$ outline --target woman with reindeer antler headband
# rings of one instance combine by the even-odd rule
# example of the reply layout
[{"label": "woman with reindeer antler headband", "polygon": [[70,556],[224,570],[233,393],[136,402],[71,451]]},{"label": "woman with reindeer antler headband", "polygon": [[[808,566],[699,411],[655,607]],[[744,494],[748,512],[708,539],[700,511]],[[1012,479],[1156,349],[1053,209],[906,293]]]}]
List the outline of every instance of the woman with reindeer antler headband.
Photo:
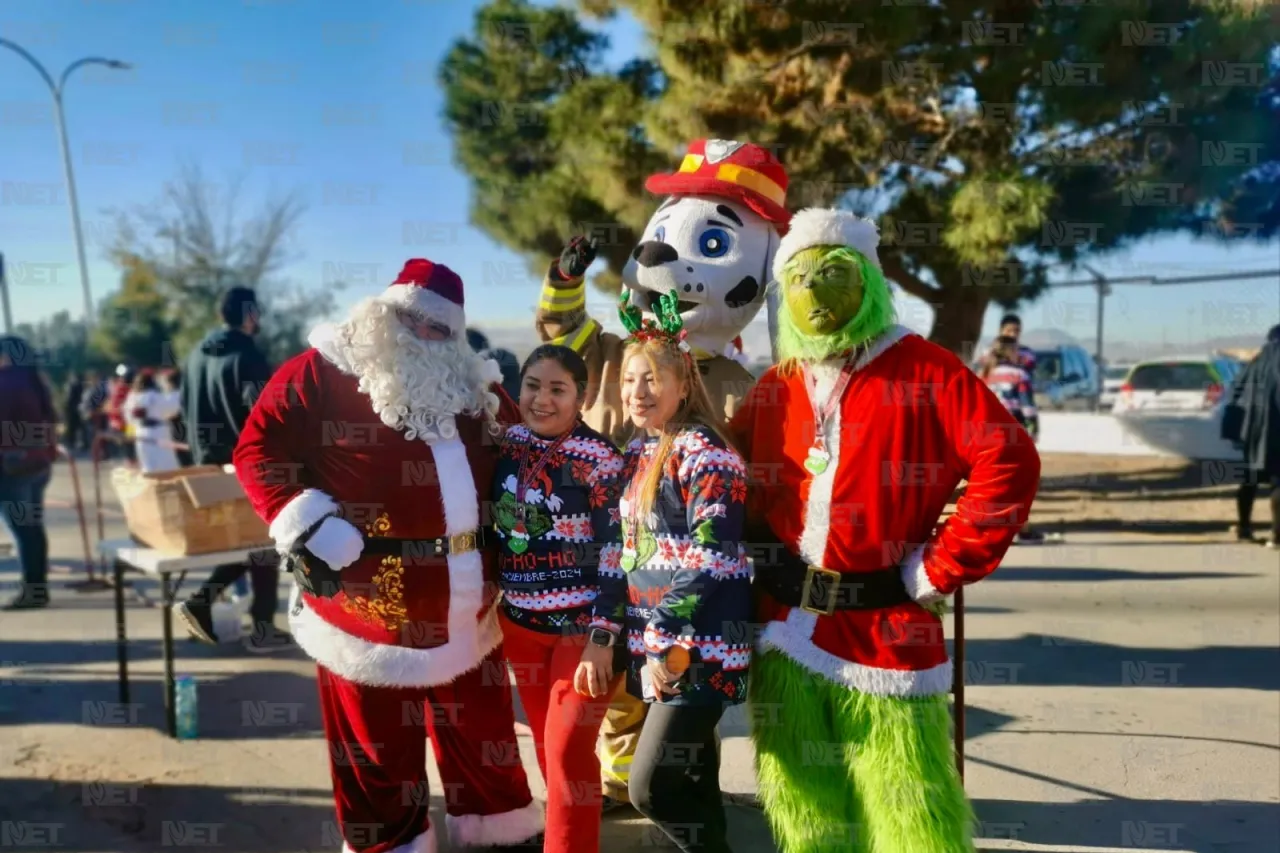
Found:
[{"label": "woman with reindeer antler headband", "polygon": [[[597,618],[576,677],[576,689],[593,694],[604,687],[613,644],[626,641],[628,652],[627,692],[650,704],[631,768],[628,793],[633,806],[663,829],[680,850],[727,851],[726,826],[721,798],[716,727],[726,706],[744,701],[751,653],[751,604],[747,554],[742,540],[746,495],[746,467],[726,437],[721,418],[710,402],[685,333],[674,294],[667,294],[657,303],[656,320],[644,320],[637,309],[624,303],[620,318],[630,333],[623,350],[621,396],[634,436],[626,446],[620,505],[621,541],[608,546],[600,558],[597,614],[622,614],[613,618]],[[663,755],[667,743],[693,744],[684,763]]]}]

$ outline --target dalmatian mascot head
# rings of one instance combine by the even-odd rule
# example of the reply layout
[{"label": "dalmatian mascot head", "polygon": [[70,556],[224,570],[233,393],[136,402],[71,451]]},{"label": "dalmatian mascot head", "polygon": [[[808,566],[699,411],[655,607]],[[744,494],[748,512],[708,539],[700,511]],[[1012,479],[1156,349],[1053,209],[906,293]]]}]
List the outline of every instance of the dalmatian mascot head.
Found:
[{"label": "dalmatian mascot head", "polygon": [[705,355],[720,355],[755,317],[765,302],[773,256],[791,217],[784,206],[788,179],[784,168],[769,151],[749,143],[713,139],[693,141],[677,173],[649,176],[645,186],[649,192],[668,196],[651,218],[622,273],[632,304],[652,314],[661,295],[674,291],[678,297],[681,315],[691,343]]}]

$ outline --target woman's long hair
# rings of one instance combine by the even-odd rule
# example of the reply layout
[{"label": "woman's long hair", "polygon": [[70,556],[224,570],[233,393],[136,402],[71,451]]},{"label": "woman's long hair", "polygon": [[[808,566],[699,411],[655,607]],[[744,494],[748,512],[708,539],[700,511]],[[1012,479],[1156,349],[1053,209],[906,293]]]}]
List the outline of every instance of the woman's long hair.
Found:
[{"label": "woman's long hair", "polygon": [[[713,430],[727,446],[732,447],[722,415],[713,405],[693,357],[682,351],[673,343],[658,338],[641,341],[629,341],[624,348],[623,367],[634,356],[644,357],[652,370],[660,390],[665,376],[669,376],[678,384],[688,382],[689,393],[669,422],[664,427],[655,453],[643,474],[643,478],[632,495],[635,505],[634,517],[646,522],[652,512],[663,473],[678,435],[690,426],[701,425]],[[640,431],[633,425],[632,438]]]}]

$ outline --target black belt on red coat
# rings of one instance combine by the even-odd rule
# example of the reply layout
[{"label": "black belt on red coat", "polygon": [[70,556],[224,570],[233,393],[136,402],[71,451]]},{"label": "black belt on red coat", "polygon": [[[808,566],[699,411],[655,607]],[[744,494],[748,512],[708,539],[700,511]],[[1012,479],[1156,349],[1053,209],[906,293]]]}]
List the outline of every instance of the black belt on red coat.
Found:
[{"label": "black belt on red coat", "polygon": [[780,544],[755,560],[755,583],[781,604],[822,615],[828,615],[840,610],[867,610],[889,608],[913,601],[906,588],[898,566],[870,572],[845,573],[810,565]]},{"label": "black belt on red coat", "polygon": [[410,539],[386,537],[365,537],[362,555],[383,556],[395,556],[411,559],[421,559],[446,556],[482,549],[488,546],[489,540],[486,527],[480,527],[465,534],[425,539]]}]

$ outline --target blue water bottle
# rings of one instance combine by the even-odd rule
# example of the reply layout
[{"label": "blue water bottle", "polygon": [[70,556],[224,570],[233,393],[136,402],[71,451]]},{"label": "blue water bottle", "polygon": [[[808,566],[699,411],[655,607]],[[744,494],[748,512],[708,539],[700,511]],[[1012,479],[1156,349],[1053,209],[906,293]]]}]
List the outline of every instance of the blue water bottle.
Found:
[{"label": "blue water bottle", "polygon": [[175,685],[175,701],[176,735],[179,740],[189,740],[197,737],[198,728],[197,686],[194,676],[182,675],[177,678]]}]

